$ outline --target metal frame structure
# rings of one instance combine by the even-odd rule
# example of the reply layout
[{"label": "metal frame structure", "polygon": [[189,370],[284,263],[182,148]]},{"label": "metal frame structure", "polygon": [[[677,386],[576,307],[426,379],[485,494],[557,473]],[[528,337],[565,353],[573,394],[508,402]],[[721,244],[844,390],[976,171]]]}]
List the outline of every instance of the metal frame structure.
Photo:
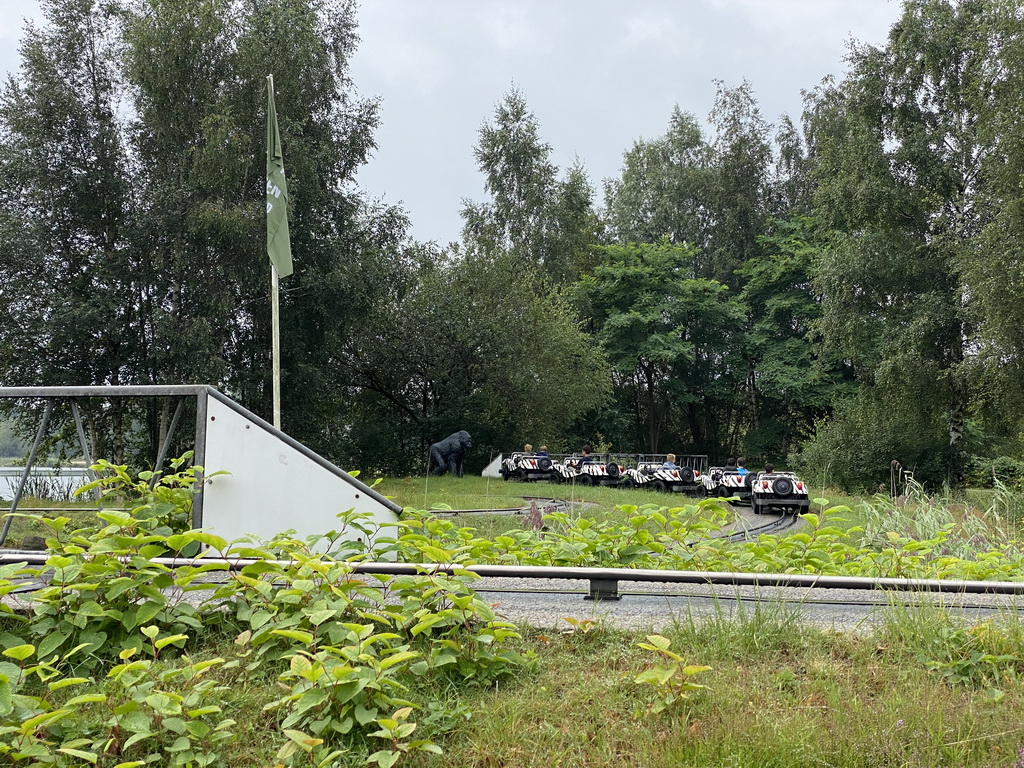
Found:
[{"label": "metal frame structure", "polygon": [[[37,457],[38,450],[46,435],[55,402],[69,400],[81,448],[87,465],[92,465],[93,459],[82,423],[77,401],[86,398],[143,398],[166,397],[178,398],[174,413],[154,464],[157,470],[162,467],[180,421],[186,398],[196,398],[195,447],[193,461],[195,466],[205,466],[207,418],[208,402],[211,397],[233,410],[331,473],[344,480],[371,498],[396,513],[401,513],[401,507],[343,471],[301,443],[243,407],[210,385],[185,385],[101,386],[66,387],[0,387],[0,399],[44,400],[45,404],[42,417],[23,472],[0,536],[0,547],[5,542],[10,526]],[[203,527],[203,504],[205,484],[200,482],[192,507],[192,527]]]}]

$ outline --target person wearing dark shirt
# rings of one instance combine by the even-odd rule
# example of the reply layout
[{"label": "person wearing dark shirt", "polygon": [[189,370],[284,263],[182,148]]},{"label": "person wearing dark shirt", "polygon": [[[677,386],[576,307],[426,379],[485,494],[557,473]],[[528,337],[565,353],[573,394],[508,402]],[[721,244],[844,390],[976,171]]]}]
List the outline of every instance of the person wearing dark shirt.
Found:
[{"label": "person wearing dark shirt", "polygon": [[592,459],[590,454],[592,449],[589,445],[583,445],[580,450],[581,457],[579,463],[584,464],[591,463]]}]

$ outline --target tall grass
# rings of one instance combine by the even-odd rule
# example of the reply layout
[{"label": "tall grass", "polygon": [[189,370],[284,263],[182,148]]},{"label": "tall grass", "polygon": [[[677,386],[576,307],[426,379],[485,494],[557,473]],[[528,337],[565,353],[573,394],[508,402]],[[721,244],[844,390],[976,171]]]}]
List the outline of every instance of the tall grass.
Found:
[{"label": "tall grass", "polygon": [[918,540],[929,540],[945,533],[944,554],[971,560],[982,553],[1001,548],[1019,551],[1020,543],[1016,538],[1019,527],[1018,508],[1023,502],[1020,495],[1003,487],[992,495],[988,507],[981,508],[967,504],[965,497],[952,495],[947,488],[940,494],[929,494],[923,486],[912,478],[907,478],[903,494],[894,499],[882,493],[863,500],[853,507],[857,523],[863,528],[862,537],[868,546],[887,547],[887,534],[893,532],[902,537]]},{"label": "tall grass", "polygon": [[538,677],[479,696],[472,704],[474,717],[444,743],[444,756],[415,758],[410,764],[424,768],[522,766],[640,766],[658,768],[699,766],[868,768],[873,766],[1019,768],[1024,742],[1024,695],[1018,670],[1024,654],[1024,634],[1012,617],[970,627],[945,612],[892,607],[890,620],[875,632],[847,635],[802,626],[791,607],[760,604],[749,609],[723,601],[721,612],[707,619],[684,618],[665,634],[688,663],[711,666],[698,680],[708,687],[657,716],[645,710],[645,691],[632,683],[636,674],[658,662],[637,646],[645,634],[628,634],[598,623],[588,631],[555,635],[527,631],[524,642],[540,649],[542,663]]}]

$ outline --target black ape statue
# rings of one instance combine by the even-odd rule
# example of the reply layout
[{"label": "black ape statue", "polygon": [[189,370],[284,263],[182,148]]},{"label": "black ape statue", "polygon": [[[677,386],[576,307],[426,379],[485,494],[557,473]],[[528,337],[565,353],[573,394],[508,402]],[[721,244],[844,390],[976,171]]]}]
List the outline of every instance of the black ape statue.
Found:
[{"label": "black ape statue", "polygon": [[432,474],[443,475],[446,471],[455,476],[463,477],[463,461],[464,453],[472,446],[471,437],[467,431],[459,431],[430,446],[428,468]]}]

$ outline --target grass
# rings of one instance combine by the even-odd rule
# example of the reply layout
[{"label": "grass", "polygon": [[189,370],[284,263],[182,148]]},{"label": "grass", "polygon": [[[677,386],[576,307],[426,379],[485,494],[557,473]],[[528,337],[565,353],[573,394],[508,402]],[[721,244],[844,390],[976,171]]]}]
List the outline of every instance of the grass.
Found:
[{"label": "grass", "polygon": [[[24,514],[37,514],[50,518],[64,516],[72,519],[72,529],[94,527],[97,523],[95,502],[77,502],[57,501],[34,497],[23,497],[19,503],[19,513],[13,518],[7,539],[2,548],[15,549],[21,548],[29,537],[46,537],[51,531],[39,521],[20,516]],[[0,529],[7,518],[3,513],[10,510],[9,502],[0,502],[4,506],[0,511]],[[29,513],[24,510],[49,508],[53,511]]]},{"label": "grass", "polygon": [[[648,504],[679,506],[695,503],[700,499],[680,494],[671,495],[645,490],[539,482],[506,482],[500,479],[470,476],[459,478],[448,475],[440,477],[385,478],[374,488],[404,507],[449,510],[504,509],[515,508],[528,510],[529,502],[524,497],[550,497],[570,501],[573,512],[599,521],[624,519],[625,515],[617,506],[624,505],[642,506]],[[526,528],[526,516],[519,514],[488,515],[476,514],[453,514],[449,518],[457,527],[474,527],[480,537],[492,538],[507,531]],[[543,513],[544,502],[538,502]]]},{"label": "grass", "polygon": [[[407,768],[473,768],[579,766],[590,768],[733,766],[737,768],[872,768],[876,766],[986,768],[1024,766],[1024,631],[1013,614],[970,628],[940,609],[890,607],[880,627],[870,633],[840,634],[803,625],[793,607],[761,603],[701,620],[685,618],[664,634],[687,663],[711,667],[694,680],[706,686],[659,713],[649,711],[654,692],[633,682],[638,674],[660,663],[653,653],[638,647],[647,634],[621,631],[600,623],[563,631],[523,628],[520,649],[538,652],[538,670],[495,687],[455,687],[432,690],[433,703],[414,713],[418,737],[431,738],[443,747],[443,755],[412,754],[398,763]],[[200,633],[193,661],[215,656],[243,662],[241,667],[217,666],[208,676],[230,688],[219,702],[239,738],[224,753],[226,765],[273,765],[281,737],[275,714],[262,708],[283,690],[261,667],[245,672],[247,660],[229,636]],[[970,674],[958,682],[935,664],[958,658]],[[1001,658],[995,663],[974,662],[977,653]]]},{"label": "grass", "polygon": [[636,645],[643,637],[599,626],[588,633],[554,634],[528,633],[527,640],[541,652],[541,671],[536,679],[475,696],[473,719],[445,741],[443,757],[418,758],[409,764],[424,768],[522,766],[642,766],[833,767],[898,766],[1018,766],[1024,741],[1024,690],[1018,677],[1024,660],[1024,643],[1010,616],[1004,629],[987,628],[991,649],[1013,654],[998,673],[999,695],[982,685],[955,684],[928,667],[929,656],[943,651],[921,640],[957,624],[942,612],[909,616],[900,608],[882,631],[868,636],[836,634],[803,627],[787,609],[761,606],[732,619],[682,623],[667,634],[688,662],[713,667],[697,679],[708,687],[657,716],[646,712],[647,694],[631,680],[656,661]]},{"label": "grass", "polygon": [[401,505],[419,509],[447,508],[454,509],[500,509],[528,505],[524,497],[553,497],[590,504],[588,511],[598,514],[612,514],[616,506],[624,504],[640,506],[651,503],[678,506],[694,502],[694,498],[680,494],[669,495],[647,490],[629,490],[603,486],[588,486],[542,482],[507,482],[500,479],[470,476],[459,478],[447,475],[440,477],[429,477],[384,478],[376,488],[380,493],[393,499]]}]

